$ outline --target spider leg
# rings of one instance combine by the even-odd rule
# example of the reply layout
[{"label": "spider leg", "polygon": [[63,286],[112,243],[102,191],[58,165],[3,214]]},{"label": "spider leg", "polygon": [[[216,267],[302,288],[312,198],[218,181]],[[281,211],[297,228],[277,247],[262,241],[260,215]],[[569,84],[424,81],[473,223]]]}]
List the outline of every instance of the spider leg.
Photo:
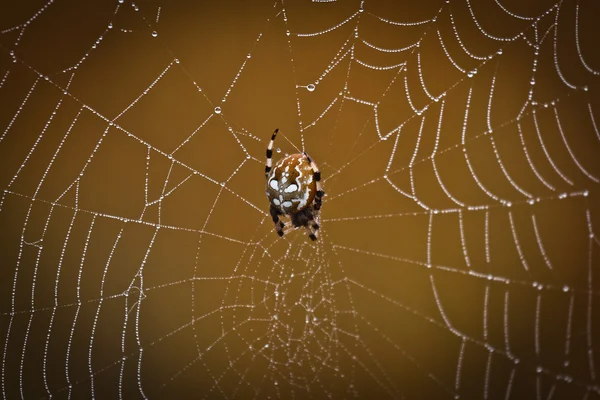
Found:
[{"label": "spider leg", "polygon": [[309,233],[309,238],[314,241],[318,240],[317,239],[316,233],[319,228],[319,226],[315,221],[315,219],[313,213],[312,213],[310,208],[306,208],[305,212],[307,219],[305,226]]},{"label": "spider leg", "polygon": [[304,227],[307,229],[309,238],[313,241],[315,241],[317,240],[317,236],[315,234],[308,225]]},{"label": "spider leg", "polygon": [[272,135],[268,146],[266,152],[266,162],[265,173],[265,177],[268,178],[268,175],[271,170],[272,166],[272,158],[273,148],[274,142],[278,132],[278,128],[277,130],[276,128]]},{"label": "spider leg", "polygon": [[317,191],[315,197],[315,202],[313,206],[314,210],[317,211],[321,208],[322,202],[322,198],[324,193],[321,182],[321,175],[319,170],[316,164],[306,152],[302,153],[307,157],[307,160],[310,164],[313,171],[313,178],[316,183],[316,187]]},{"label": "spider leg", "polygon": [[[318,206],[317,204],[315,199],[315,202],[312,207],[313,211],[313,216],[315,220],[318,220],[319,218],[321,202],[319,202]],[[319,229],[319,226],[315,221],[314,225],[316,226],[314,230]]]},{"label": "spider leg", "polygon": [[277,233],[280,237],[284,235],[283,229],[285,225],[279,218],[280,213],[279,212],[272,204],[270,207],[270,213],[272,217],[273,222],[274,222]]}]

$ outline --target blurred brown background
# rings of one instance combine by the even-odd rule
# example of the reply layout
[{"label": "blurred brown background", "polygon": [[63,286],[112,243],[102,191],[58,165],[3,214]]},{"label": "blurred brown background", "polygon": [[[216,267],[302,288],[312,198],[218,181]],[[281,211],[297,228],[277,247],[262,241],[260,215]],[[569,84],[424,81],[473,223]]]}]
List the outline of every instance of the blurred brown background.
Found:
[{"label": "blurred brown background", "polygon": [[[423,398],[600,399],[600,348],[598,203],[600,138],[598,3],[592,0],[519,2],[514,0],[403,2],[380,1],[135,1],[32,1],[2,3],[0,15],[0,246],[0,339],[2,398]],[[264,190],[264,152],[273,129],[280,128],[274,159],[305,149],[321,167],[325,191],[319,241],[312,243],[301,228],[279,239],[270,220]]]}]

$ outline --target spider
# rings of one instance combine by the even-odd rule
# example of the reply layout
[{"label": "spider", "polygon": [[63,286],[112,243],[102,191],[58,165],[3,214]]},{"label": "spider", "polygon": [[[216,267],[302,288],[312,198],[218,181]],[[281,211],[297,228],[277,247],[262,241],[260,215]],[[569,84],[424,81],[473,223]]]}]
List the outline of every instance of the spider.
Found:
[{"label": "spider", "polygon": [[294,227],[305,227],[311,240],[315,241],[317,238],[316,233],[320,226],[316,223],[322,203],[322,198],[324,194],[320,180],[320,172],[316,164],[305,152],[289,155],[283,158],[272,168],[272,161],[273,145],[279,129],[275,129],[266,151],[266,161],[265,176],[267,181],[266,194],[270,204],[270,213],[279,237],[283,236],[285,224],[280,220],[279,216],[289,216]]}]

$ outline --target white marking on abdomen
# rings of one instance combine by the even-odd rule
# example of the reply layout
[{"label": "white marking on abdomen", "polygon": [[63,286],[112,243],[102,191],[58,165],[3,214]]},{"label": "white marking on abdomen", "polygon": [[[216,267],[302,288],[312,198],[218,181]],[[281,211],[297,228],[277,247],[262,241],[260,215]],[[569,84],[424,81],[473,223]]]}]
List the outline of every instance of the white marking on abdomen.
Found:
[{"label": "white marking on abdomen", "polygon": [[289,193],[294,192],[298,190],[298,186],[295,184],[291,184],[286,188],[284,190],[285,193]]},{"label": "white marking on abdomen", "polygon": [[[303,191],[302,196],[298,196],[296,200],[299,202],[297,208],[300,209],[304,208],[307,205],[309,196],[309,189],[308,184],[312,183],[312,176],[310,173],[308,176],[307,184],[304,188],[304,193]],[[296,190],[302,187],[300,180],[303,175],[303,172],[300,167],[300,164],[296,164],[295,169],[298,173],[296,180],[297,185]],[[294,185],[292,184],[290,187]]]},{"label": "white marking on abdomen", "polygon": [[283,202],[282,206],[285,208],[288,208],[292,206],[292,202],[290,201],[287,201]]},{"label": "white marking on abdomen", "polygon": [[279,200],[275,198],[275,199],[272,200],[273,204],[277,205],[278,206],[280,205],[280,201]]},{"label": "white marking on abdomen", "polygon": [[302,196],[300,196],[296,199],[294,200],[298,201],[298,207],[296,208],[300,209],[304,208],[307,204],[309,196],[309,190],[307,186],[306,188],[302,194]]},{"label": "white marking on abdomen", "polygon": [[277,190],[279,189],[279,185],[277,180],[276,179],[272,179],[274,180],[271,180],[269,184],[272,189]]}]

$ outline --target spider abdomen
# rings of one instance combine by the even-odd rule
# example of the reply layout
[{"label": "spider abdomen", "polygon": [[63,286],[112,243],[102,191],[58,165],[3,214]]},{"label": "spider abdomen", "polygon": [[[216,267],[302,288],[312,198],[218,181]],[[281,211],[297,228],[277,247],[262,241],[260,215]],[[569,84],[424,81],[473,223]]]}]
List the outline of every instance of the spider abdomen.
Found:
[{"label": "spider abdomen", "polygon": [[313,171],[309,162],[304,154],[292,154],[281,159],[273,168],[270,172],[267,178],[266,194],[270,203],[282,213],[288,215],[299,212],[311,205],[316,195],[316,183],[313,177]]}]

